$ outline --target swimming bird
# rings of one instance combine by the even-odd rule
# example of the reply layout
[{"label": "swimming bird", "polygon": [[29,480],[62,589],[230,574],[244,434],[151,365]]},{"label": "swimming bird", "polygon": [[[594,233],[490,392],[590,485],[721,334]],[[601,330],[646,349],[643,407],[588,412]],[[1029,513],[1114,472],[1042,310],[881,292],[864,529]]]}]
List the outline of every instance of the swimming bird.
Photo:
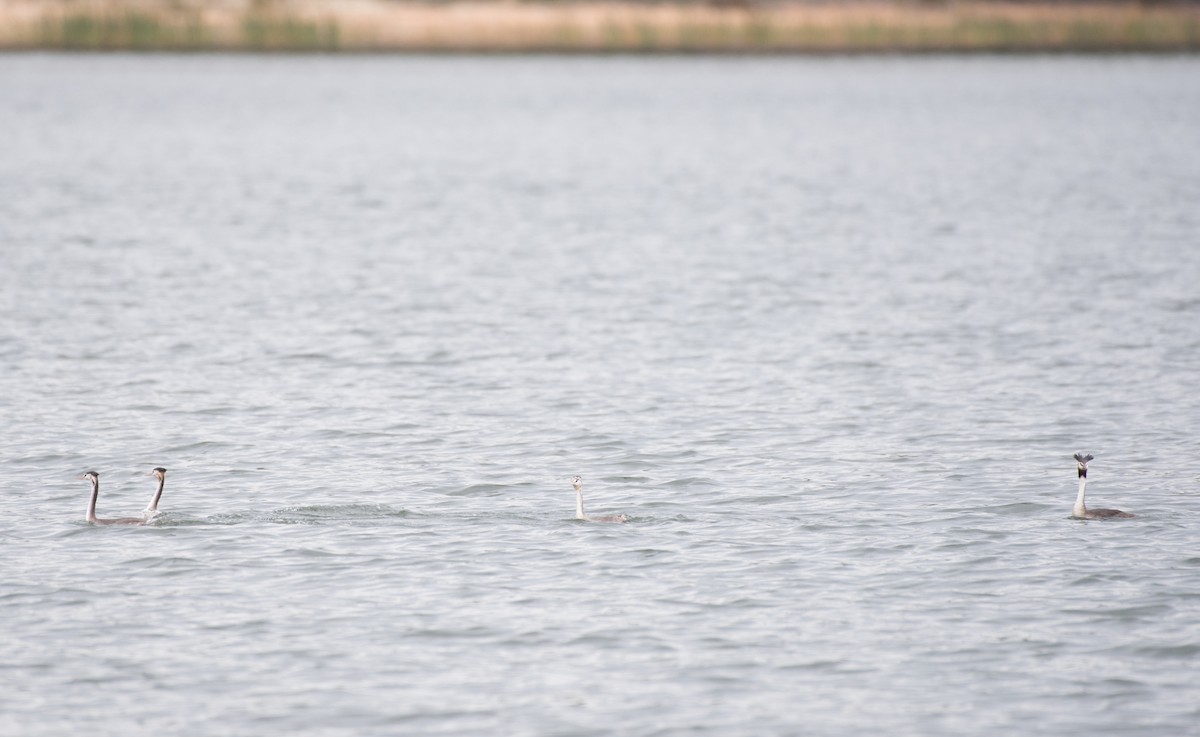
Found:
[{"label": "swimming bird", "polygon": [[1072,517],[1086,519],[1131,518],[1136,515],[1115,509],[1087,509],[1085,505],[1085,491],[1087,480],[1087,463],[1093,459],[1092,454],[1085,455],[1075,452],[1074,457],[1077,462],[1078,478],[1079,482],[1077,498],[1073,508]]},{"label": "swimming bird", "polygon": [[582,487],[583,485],[581,476],[575,475],[572,480],[572,484],[575,490],[577,499],[576,519],[593,522],[620,523],[625,523],[629,519],[625,514],[591,516],[587,515],[584,510]]},{"label": "swimming bird", "polygon": [[148,506],[144,511],[144,516],[152,516],[158,513],[158,505],[163,491],[167,469],[161,467],[157,467],[152,470],[151,475],[155,476],[157,480],[157,489],[155,494]]},{"label": "swimming bird", "polygon": [[92,485],[92,492],[87,511],[86,521],[91,524],[106,525],[142,525],[147,521],[142,518],[123,518],[103,519],[97,518],[95,511],[99,490],[99,476],[97,472],[89,471],[83,474],[80,478],[89,480]]}]

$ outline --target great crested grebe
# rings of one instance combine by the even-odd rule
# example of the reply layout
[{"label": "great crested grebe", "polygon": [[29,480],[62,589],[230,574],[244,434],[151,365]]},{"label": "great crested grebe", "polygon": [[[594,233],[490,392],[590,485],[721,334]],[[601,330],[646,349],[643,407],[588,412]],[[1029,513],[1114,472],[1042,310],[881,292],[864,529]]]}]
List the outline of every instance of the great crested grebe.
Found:
[{"label": "great crested grebe", "polygon": [[582,488],[583,486],[582,478],[577,475],[572,478],[572,484],[576,493],[577,500],[576,519],[593,522],[620,523],[627,522],[629,518],[623,514],[610,515],[590,516],[585,513],[584,509]]},{"label": "great crested grebe", "polygon": [[129,517],[125,518],[101,519],[97,517],[95,512],[99,491],[99,476],[97,472],[90,471],[83,474],[80,478],[89,480],[92,485],[92,492],[87,510],[86,521],[91,524],[106,525],[141,525],[145,523],[146,519]]},{"label": "great crested grebe", "polygon": [[1093,455],[1087,454],[1075,453],[1074,457],[1077,462],[1078,482],[1079,482],[1077,496],[1072,513],[1072,517],[1084,519],[1131,518],[1136,515],[1115,509],[1087,509],[1085,505],[1085,492],[1087,480],[1087,463],[1093,459]]}]

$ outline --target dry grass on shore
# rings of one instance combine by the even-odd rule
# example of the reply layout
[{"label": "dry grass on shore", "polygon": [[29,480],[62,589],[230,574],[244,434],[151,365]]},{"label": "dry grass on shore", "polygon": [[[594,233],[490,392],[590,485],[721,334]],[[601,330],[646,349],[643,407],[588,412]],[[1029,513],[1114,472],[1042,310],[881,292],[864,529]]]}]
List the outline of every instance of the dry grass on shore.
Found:
[{"label": "dry grass on shore", "polygon": [[642,5],[625,2],[512,2],[507,0],[436,3],[375,0],[225,0],[0,0],[0,49],[133,50],[370,51],[585,52],[863,52],[898,51],[1192,51],[1200,49],[1200,7],[1193,5],[1145,5],[1132,3],[1042,4],[994,2],[930,3],[880,2],[730,6],[687,4]]}]

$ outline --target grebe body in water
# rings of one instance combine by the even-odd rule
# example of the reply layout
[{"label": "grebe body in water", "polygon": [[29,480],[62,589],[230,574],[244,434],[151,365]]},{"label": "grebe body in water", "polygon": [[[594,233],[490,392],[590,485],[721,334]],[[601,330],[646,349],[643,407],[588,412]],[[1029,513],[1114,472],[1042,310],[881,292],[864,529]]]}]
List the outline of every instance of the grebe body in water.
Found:
[{"label": "grebe body in water", "polygon": [[156,492],[151,501],[143,513],[147,518],[158,514],[158,504],[161,498],[163,491],[167,469],[161,467],[157,467],[152,470],[151,474],[157,479],[157,487]]},{"label": "grebe body in water", "polygon": [[87,510],[86,521],[91,524],[106,525],[142,525],[147,521],[142,518],[123,518],[103,519],[97,518],[95,511],[99,492],[99,477],[97,472],[89,471],[79,477],[90,481],[92,485],[92,492]]},{"label": "grebe body in water", "polygon": [[576,493],[577,501],[576,515],[575,518],[579,520],[594,522],[617,523],[623,523],[628,521],[628,517],[624,514],[608,515],[590,516],[585,513],[584,509],[582,488],[583,484],[580,476],[577,475],[572,478],[572,484]]},{"label": "grebe body in water", "polygon": [[1077,462],[1078,480],[1078,491],[1072,514],[1074,518],[1087,519],[1132,518],[1133,514],[1114,509],[1087,509],[1085,505],[1085,492],[1087,480],[1087,463],[1093,459],[1093,455],[1077,453],[1073,455]]}]

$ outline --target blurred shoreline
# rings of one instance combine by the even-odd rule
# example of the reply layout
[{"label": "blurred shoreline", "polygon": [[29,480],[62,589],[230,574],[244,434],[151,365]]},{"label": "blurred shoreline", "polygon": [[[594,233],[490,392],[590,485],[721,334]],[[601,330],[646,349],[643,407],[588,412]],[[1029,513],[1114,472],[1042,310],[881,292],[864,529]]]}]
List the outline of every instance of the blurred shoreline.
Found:
[{"label": "blurred shoreline", "polygon": [[513,2],[506,0],[434,3],[375,0],[0,0],[0,50],[333,52],[776,53],[1031,52],[1192,52],[1200,50],[1200,5],[1190,3],[1006,2],[755,2],[728,0],[719,3]]}]

